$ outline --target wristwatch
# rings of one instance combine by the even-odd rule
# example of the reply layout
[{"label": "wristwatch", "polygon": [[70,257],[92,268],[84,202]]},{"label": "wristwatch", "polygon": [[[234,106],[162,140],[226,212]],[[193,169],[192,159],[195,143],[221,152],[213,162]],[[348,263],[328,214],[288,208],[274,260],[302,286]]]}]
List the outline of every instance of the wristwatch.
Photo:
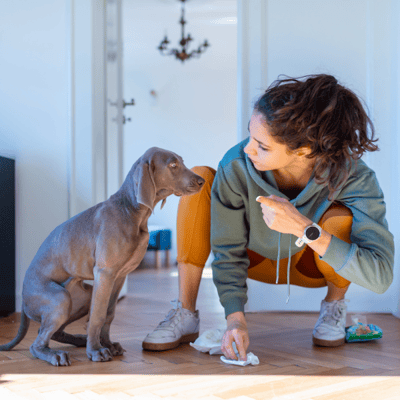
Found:
[{"label": "wristwatch", "polygon": [[304,231],[303,236],[298,238],[295,243],[298,247],[300,247],[305,243],[307,244],[312,242],[318,239],[321,235],[321,227],[315,223],[312,223],[312,224],[306,227]]}]

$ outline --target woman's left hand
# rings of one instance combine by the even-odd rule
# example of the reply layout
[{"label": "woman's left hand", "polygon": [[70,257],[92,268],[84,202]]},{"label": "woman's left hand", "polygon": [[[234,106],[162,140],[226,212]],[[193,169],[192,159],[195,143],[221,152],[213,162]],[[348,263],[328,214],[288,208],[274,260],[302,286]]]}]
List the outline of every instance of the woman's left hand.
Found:
[{"label": "woman's left hand", "polygon": [[313,222],[303,215],[286,199],[273,195],[267,196],[269,197],[258,196],[256,200],[261,204],[263,214],[263,218],[268,227],[273,230],[286,234],[291,234],[301,237],[306,226],[310,225]]}]

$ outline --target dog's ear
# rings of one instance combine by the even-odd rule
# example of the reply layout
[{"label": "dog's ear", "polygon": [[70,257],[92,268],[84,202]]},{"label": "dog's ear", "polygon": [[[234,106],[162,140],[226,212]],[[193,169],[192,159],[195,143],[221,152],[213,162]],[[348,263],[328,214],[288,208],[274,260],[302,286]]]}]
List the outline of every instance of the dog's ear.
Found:
[{"label": "dog's ear", "polygon": [[166,202],[166,198],[164,198],[161,204],[160,210],[161,209],[162,209],[164,205]]},{"label": "dog's ear", "polygon": [[150,208],[153,213],[154,210],[154,203],[156,195],[156,189],[153,175],[153,171],[150,166],[148,161],[140,161],[134,172],[133,176],[134,190],[137,202],[142,204]]}]

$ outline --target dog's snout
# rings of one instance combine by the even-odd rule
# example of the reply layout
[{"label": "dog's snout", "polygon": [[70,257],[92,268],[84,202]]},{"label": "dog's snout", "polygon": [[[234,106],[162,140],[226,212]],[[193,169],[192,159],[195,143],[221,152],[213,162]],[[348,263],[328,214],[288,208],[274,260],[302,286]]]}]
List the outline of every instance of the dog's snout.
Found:
[{"label": "dog's snout", "polygon": [[199,177],[195,180],[197,180],[197,183],[200,187],[204,185],[205,181],[205,179],[201,177]]},{"label": "dog's snout", "polygon": [[189,184],[186,186],[186,190],[191,193],[195,193],[201,190],[205,183],[205,179],[200,176],[196,174],[192,173],[192,175],[190,178]]},{"label": "dog's snout", "polygon": [[198,175],[194,174],[194,175],[191,180],[191,186],[193,186],[195,188],[201,189],[205,183],[205,179]]}]

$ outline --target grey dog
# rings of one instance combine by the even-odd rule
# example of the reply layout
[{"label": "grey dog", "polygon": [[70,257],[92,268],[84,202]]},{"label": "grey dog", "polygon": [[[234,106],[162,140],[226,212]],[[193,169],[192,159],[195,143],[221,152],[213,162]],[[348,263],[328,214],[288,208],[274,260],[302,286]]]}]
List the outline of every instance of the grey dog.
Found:
[{"label": "grey dog", "polygon": [[[28,330],[30,319],[41,323],[38,336],[30,348],[31,355],[57,366],[65,366],[72,365],[67,351],[56,351],[49,348],[50,339],[80,347],[86,346],[86,354],[91,361],[108,361],[125,351],[119,343],[111,342],[109,334],[119,293],[127,275],[134,270],[142,260],[147,249],[149,237],[147,222],[157,203],[162,200],[161,209],[169,195],[174,194],[178,196],[195,194],[200,191],[204,183],[204,179],[186,168],[181,157],[174,153],[157,147],[151,147],[134,164],[120,189],[107,200],[98,204],[75,216],[55,228],[44,241],[27,270],[23,284],[21,322],[17,335],[10,343],[0,346],[0,351],[9,350],[16,346],[24,337]],[[66,326],[88,314],[87,335],[72,335],[63,331]],[[82,281],[93,280],[93,286]]]}]

